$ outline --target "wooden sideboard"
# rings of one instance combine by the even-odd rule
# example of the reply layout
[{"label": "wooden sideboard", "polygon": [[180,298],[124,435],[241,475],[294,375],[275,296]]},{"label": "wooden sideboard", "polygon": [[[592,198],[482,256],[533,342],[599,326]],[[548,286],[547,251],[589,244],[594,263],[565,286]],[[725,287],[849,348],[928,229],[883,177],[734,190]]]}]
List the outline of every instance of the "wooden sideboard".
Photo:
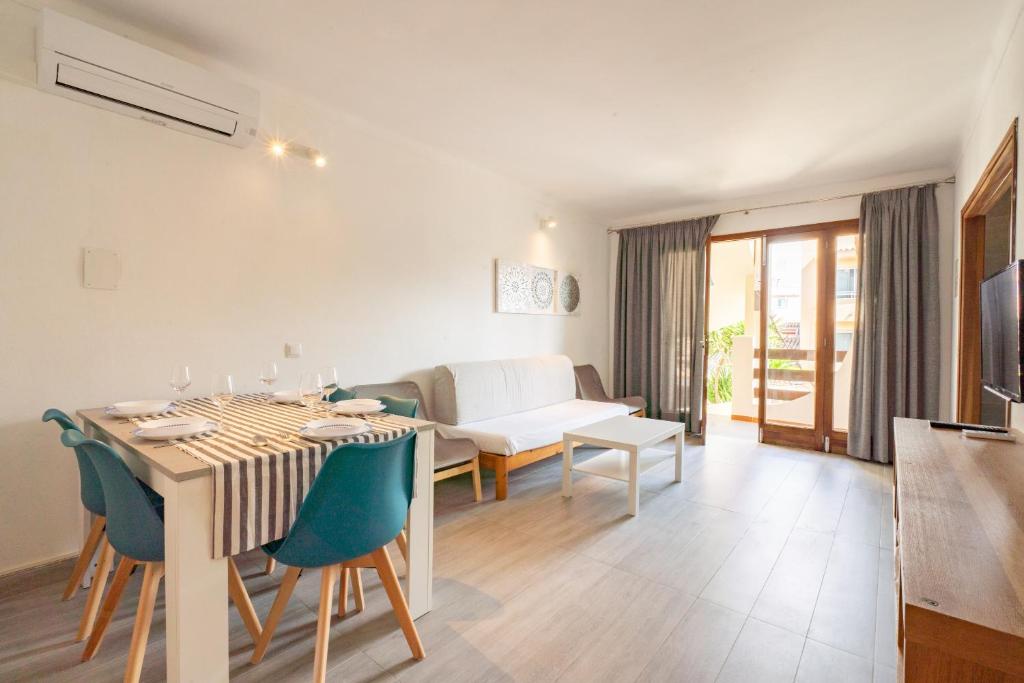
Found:
[{"label": "wooden sideboard", "polygon": [[958,681],[985,683],[1024,682],[1024,444],[966,439],[959,431],[932,429],[926,420],[897,419],[895,425],[895,573],[900,679],[908,683]]}]

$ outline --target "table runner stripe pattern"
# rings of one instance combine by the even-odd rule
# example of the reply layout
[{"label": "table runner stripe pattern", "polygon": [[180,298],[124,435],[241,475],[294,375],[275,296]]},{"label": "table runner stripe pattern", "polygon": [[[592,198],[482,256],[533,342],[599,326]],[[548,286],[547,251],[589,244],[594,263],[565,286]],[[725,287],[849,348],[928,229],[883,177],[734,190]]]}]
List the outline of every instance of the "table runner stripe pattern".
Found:
[{"label": "table runner stripe pattern", "polygon": [[[365,416],[372,431],[338,440],[322,442],[298,436],[297,430],[311,419],[311,410],[302,406],[267,402],[263,395],[238,395],[227,409],[224,429],[209,438],[199,437],[174,442],[176,447],[211,467],[213,471],[214,502],[213,557],[219,558],[240,553],[285,536],[327,455],[339,445],[347,443],[380,443],[400,437],[413,429],[384,414]],[[220,411],[209,398],[183,400],[177,404],[176,414],[204,416],[219,422]],[[269,443],[265,446],[253,446],[253,435],[262,435]]]}]

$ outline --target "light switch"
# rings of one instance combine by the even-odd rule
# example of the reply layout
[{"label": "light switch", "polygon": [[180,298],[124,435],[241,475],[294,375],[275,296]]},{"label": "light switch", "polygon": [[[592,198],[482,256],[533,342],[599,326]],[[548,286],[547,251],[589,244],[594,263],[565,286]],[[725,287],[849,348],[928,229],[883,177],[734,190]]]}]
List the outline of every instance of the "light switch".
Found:
[{"label": "light switch", "polygon": [[85,248],[83,262],[83,287],[93,289],[117,290],[121,271],[118,253],[108,250],[92,248]]},{"label": "light switch", "polygon": [[285,344],[285,358],[298,358],[302,356],[302,344],[300,343],[291,342]]}]

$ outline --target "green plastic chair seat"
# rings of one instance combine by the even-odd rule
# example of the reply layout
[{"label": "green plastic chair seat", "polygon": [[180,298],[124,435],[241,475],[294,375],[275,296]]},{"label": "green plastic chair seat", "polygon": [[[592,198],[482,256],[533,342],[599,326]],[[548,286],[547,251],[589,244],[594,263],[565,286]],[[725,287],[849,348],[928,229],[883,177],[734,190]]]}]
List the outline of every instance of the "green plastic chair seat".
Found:
[{"label": "green plastic chair seat", "polygon": [[117,552],[142,562],[162,562],[164,558],[164,527],[162,509],[153,502],[150,495],[117,453],[107,444],[87,438],[78,430],[65,430],[60,437],[64,445],[83,452],[99,476],[106,507],[106,531],[109,542]]},{"label": "green plastic chair seat", "polygon": [[[98,475],[88,457],[80,449],[74,448],[78,465],[80,484],[80,496],[83,506],[92,513],[99,516],[106,516],[106,508],[101,484]],[[43,422],[55,421],[64,431],[71,430],[76,432],[80,431],[72,419],[64,412],[54,407],[45,411],[42,417]]]},{"label": "green plastic chair seat", "polygon": [[395,415],[411,418],[415,417],[418,409],[419,401],[414,398],[403,398],[390,395],[385,395],[378,397],[379,401],[385,405],[384,412]]},{"label": "green plastic chair seat", "polygon": [[381,443],[356,443],[341,445],[329,454],[301,506],[294,522],[286,537],[264,545],[263,550],[270,556],[288,566],[306,568],[329,566],[355,559],[384,546],[396,537],[403,527],[412,498],[414,459],[415,431],[399,438]]},{"label": "green plastic chair seat", "polygon": [[350,400],[356,398],[356,393],[347,389],[338,387],[326,399],[331,402],[336,402],[344,400]]}]

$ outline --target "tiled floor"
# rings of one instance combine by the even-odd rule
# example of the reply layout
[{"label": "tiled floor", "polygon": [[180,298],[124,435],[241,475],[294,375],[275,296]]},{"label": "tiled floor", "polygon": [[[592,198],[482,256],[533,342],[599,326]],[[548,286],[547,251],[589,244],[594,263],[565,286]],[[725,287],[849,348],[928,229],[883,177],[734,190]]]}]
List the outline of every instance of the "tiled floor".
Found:
[{"label": "tiled floor", "polygon": [[[473,504],[467,476],[437,485],[437,513],[435,610],[416,622],[428,654],[424,662],[413,663],[378,582],[366,571],[367,611],[335,620],[330,643],[329,680],[516,681],[891,681],[895,679],[894,600],[892,589],[891,469],[846,458],[766,446],[727,436],[711,436],[706,447],[687,445],[683,484],[672,483],[671,461],[647,473],[641,484],[641,515],[633,519],[626,515],[625,485],[579,474],[573,500],[560,498],[560,458],[515,472],[509,501]],[[96,660],[78,664],[81,646],[71,641],[84,596],[62,604],[58,597],[70,567],[66,564],[0,579],[0,680],[120,680],[131,632],[134,598],[126,599]],[[302,578],[264,663],[249,665],[252,646],[236,614],[232,613],[232,676],[240,680],[308,681],[311,676],[319,575],[310,571]],[[262,575],[262,557],[252,553],[239,563],[261,619],[268,612],[278,578]],[[144,673],[145,680],[163,679],[163,609],[158,602]],[[138,594],[138,575],[125,596]]]}]

